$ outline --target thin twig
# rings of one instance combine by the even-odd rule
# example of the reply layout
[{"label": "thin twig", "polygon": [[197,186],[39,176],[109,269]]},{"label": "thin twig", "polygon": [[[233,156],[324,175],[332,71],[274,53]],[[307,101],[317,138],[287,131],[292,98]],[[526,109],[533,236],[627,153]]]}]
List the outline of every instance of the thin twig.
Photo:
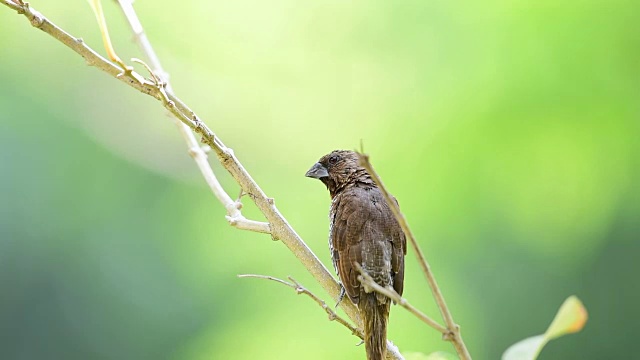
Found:
[{"label": "thin twig", "polygon": [[[290,283],[281,279],[265,275],[246,274],[237,276],[241,278],[257,278],[275,281],[292,288],[295,289],[298,294],[305,294],[309,296],[319,305],[323,308],[328,315],[330,321],[336,320],[341,324],[349,329],[353,335],[357,336],[361,339],[363,339],[363,334],[362,330],[353,326],[346,320],[337,315],[324,301],[311,292],[290,276],[287,278],[293,283]],[[387,348],[386,359],[390,360],[397,359],[404,359],[399,350],[392,342],[387,341]]]},{"label": "thin twig", "polygon": [[291,283],[278,278],[266,275],[248,274],[242,274],[237,276],[240,278],[256,278],[269,280],[281,283],[295,290],[299,294],[306,294],[325,310],[328,316],[330,321],[336,321],[350,330],[352,334],[362,339],[364,338],[362,331],[348,322],[348,321],[338,315],[322,300],[290,276],[288,278],[291,282]]},{"label": "thin twig", "polygon": [[461,336],[459,327],[454,321],[450,311],[447,306],[443,296],[427,261],[397,203],[388,192],[379,176],[373,168],[369,160],[369,156],[361,151],[358,153],[360,165],[364,167],[374,180],[384,196],[385,200],[412,246],[416,254],[416,256],[434,296],[438,307],[445,322],[450,335],[444,337],[444,339],[452,341],[457,353],[462,360],[471,360],[471,357]]},{"label": "thin twig", "polygon": [[403,307],[413,314],[428,325],[441,333],[445,336],[449,335],[449,330],[432,319],[409,303],[408,301],[396,292],[393,288],[387,287],[383,287],[376,283],[370,275],[363,270],[359,263],[355,265],[361,275],[357,277],[358,279],[366,289],[369,288],[389,298],[397,304]]},{"label": "thin twig", "polygon": [[[242,204],[238,201],[234,201],[225,191],[218,180],[207,159],[207,155],[200,145],[189,127],[175,117],[172,117],[180,133],[187,144],[190,156],[194,159],[210,189],[225,208],[227,212],[226,218],[230,225],[240,229],[263,233],[271,233],[270,228],[268,223],[246,219],[242,214],[240,210]],[[169,77],[162,67],[160,61],[147,37],[135,11],[131,0],[117,0],[134,34],[134,39],[147,58],[149,62],[152,73],[159,78],[164,85],[167,95],[173,95],[173,91],[171,85],[168,81]]]}]

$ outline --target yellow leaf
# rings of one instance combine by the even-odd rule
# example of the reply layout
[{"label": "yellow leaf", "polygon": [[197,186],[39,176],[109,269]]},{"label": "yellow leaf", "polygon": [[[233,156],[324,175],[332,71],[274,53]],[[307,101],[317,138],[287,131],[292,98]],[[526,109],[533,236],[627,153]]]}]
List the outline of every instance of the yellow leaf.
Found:
[{"label": "yellow leaf", "polygon": [[578,332],[584,327],[588,318],[587,312],[581,301],[575,296],[568,297],[560,308],[556,316],[544,335],[550,340],[566,334]]}]

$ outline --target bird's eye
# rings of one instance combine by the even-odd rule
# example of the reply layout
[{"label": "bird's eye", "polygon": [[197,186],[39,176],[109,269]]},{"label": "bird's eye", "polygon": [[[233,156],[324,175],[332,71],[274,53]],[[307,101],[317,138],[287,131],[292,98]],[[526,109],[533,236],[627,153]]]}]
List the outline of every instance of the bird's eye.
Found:
[{"label": "bird's eye", "polygon": [[336,155],[329,157],[329,163],[331,164],[335,164],[338,160],[338,156],[334,156]]}]

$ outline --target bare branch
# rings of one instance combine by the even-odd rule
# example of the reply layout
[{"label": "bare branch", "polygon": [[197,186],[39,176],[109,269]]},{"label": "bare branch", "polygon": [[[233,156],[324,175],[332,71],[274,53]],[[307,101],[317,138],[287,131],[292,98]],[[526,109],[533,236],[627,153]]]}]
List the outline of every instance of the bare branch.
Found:
[{"label": "bare branch", "polygon": [[[190,156],[194,159],[210,189],[225,208],[227,212],[226,220],[233,226],[239,229],[263,233],[271,233],[270,228],[268,223],[245,219],[240,210],[242,205],[239,201],[233,201],[220,184],[207,159],[207,155],[198,142],[190,128],[175,117],[173,117],[175,123],[184,140],[187,144]],[[157,77],[156,82],[164,84],[166,93],[173,94],[172,88],[168,80],[168,75],[162,68],[160,61],[147,37],[134,9],[131,0],[117,0],[131,27],[136,42],[147,58],[150,64],[149,69],[153,77]]]},{"label": "bare branch", "polygon": [[[273,239],[282,241],[332,298],[337,301],[340,291],[340,286],[328,270],[278,211],[272,198],[267,197],[236,157],[232,149],[228,148],[186,104],[167,89],[167,84],[156,79],[147,80],[132,69],[124,70],[109,61],[85,44],[81,38],[74,37],[53,23],[26,3],[16,0],[0,0],[0,3],[26,17],[32,25],[53,37],[84,58],[87,64],[103,71],[133,88],[160,101],[165,108],[182,123],[201,136],[201,141],[214,151],[220,162],[240,186],[244,194],[248,195],[257,207],[266,217],[268,224],[259,225],[243,218],[231,216],[237,227],[270,233]],[[339,304],[351,320],[360,325],[358,310],[352,302],[344,301]],[[387,345],[387,359],[403,359],[396,346],[388,340]],[[239,207],[234,201],[228,202],[224,192],[214,192],[216,196],[223,197],[221,201],[230,212],[235,206],[238,211]],[[197,153],[203,149],[189,141],[191,153]],[[197,161],[206,161],[206,153],[204,157],[200,156]]]},{"label": "bare branch", "polygon": [[[339,285],[326,268],[292,228],[277,209],[272,198],[267,197],[238,160],[231,149],[225,146],[197,116],[193,111],[178,98],[172,94],[167,94],[166,100],[162,94],[161,84],[155,84],[151,82],[140,82],[128,76],[120,76],[121,69],[103,57],[84,43],[81,39],[73,37],[32,8],[28,4],[20,5],[10,0],[0,0],[5,5],[23,15],[30,21],[32,25],[53,37],[83,57],[88,64],[97,68],[137,90],[160,100],[165,108],[182,122],[201,136],[203,142],[209,146],[216,154],[221,163],[238,183],[241,187],[244,193],[248,195],[269,221],[272,235],[276,239],[281,240],[303,264],[321,285],[336,301],[339,294]],[[341,305],[345,310],[351,319],[357,319],[357,310],[354,305],[344,301]],[[194,152],[199,147],[193,147]],[[141,76],[134,71],[137,76]]]},{"label": "bare branch", "polygon": [[362,274],[358,278],[366,290],[370,289],[384,295],[392,300],[397,304],[403,307],[413,314],[428,325],[443,334],[443,336],[449,336],[450,333],[448,329],[426,315],[412,305],[404,298],[399,295],[392,287],[383,287],[376,283],[370,275],[363,270],[360,264],[356,264],[356,269]]},{"label": "bare branch", "polygon": [[[133,0],[116,0],[120,6],[129,24],[134,35],[134,39],[147,58],[154,72],[162,78],[165,82],[169,83],[169,75],[169,74],[164,71],[161,65],[160,61],[147,37],[143,27],[133,7]],[[171,93],[173,92],[169,84],[167,86],[167,91]]]},{"label": "bare branch", "polygon": [[269,280],[277,282],[294,289],[299,294],[304,294],[309,296],[314,301],[324,309],[328,316],[330,321],[336,321],[338,322],[350,330],[352,334],[362,339],[364,338],[362,331],[356,327],[352,325],[346,320],[335,313],[335,311],[322,300],[320,298],[304,287],[298,282],[290,276],[287,278],[293,283],[290,283],[281,279],[265,275],[247,274],[238,275],[239,278],[256,278]]},{"label": "bare branch", "polygon": [[[353,326],[347,321],[336,314],[326,303],[311,292],[290,276],[288,278],[292,283],[270,276],[250,274],[244,274],[237,277],[246,278],[251,277],[275,281],[295,289],[298,294],[305,294],[309,296],[327,312],[330,321],[336,320],[351,331],[352,334],[362,339],[364,338],[362,330]],[[400,359],[404,359],[399,350],[392,342],[387,341],[387,351],[386,358],[387,360]]]},{"label": "bare branch", "polygon": [[9,7],[14,10],[19,12],[21,11],[21,7],[25,5],[20,1],[22,0],[17,0],[13,1],[9,0],[2,0],[3,4]]},{"label": "bare branch", "polygon": [[471,360],[471,357],[461,336],[459,327],[454,321],[438,285],[427,261],[414,236],[406,220],[397,203],[391,196],[383,184],[381,179],[372,166],[369,160],[369,156],[361,151],[358,153],[360,165],[364,167],[379,187],[386,201],[406,236],[409,240],[416,254],[418,261],[421,266],[427,280],[442,316],[447,326],[448,331],[451,335],[445,337],[445,340],[451,340],[460,358],[464,360]]}]

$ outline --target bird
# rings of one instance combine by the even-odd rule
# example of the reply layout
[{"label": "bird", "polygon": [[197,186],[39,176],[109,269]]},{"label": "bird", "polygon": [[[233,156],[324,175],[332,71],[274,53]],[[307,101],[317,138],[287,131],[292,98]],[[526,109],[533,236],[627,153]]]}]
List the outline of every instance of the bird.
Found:
[{"label": "bird", "polygon": [[329,245],[332,261],[342,286],[342,294],[346,293],[351,301],[358,307],[364,326],[364,343],[368,360],[382,360],[386,353],[387,327],[391,301],[388,297],[363,286],[358,279],[359,267],[371,277],[381,287],[392,287],[398,294],[402,295],[404,284],[404,260],[406,253],[406,239],[403,231],[387,203],[380,189],[365,168],[359,165],[357,152],[346,150],[335,150],[321,158],[306,172],[305,176],[320,180],[328,189],[331,199],[329,218],[330,222]]}]

